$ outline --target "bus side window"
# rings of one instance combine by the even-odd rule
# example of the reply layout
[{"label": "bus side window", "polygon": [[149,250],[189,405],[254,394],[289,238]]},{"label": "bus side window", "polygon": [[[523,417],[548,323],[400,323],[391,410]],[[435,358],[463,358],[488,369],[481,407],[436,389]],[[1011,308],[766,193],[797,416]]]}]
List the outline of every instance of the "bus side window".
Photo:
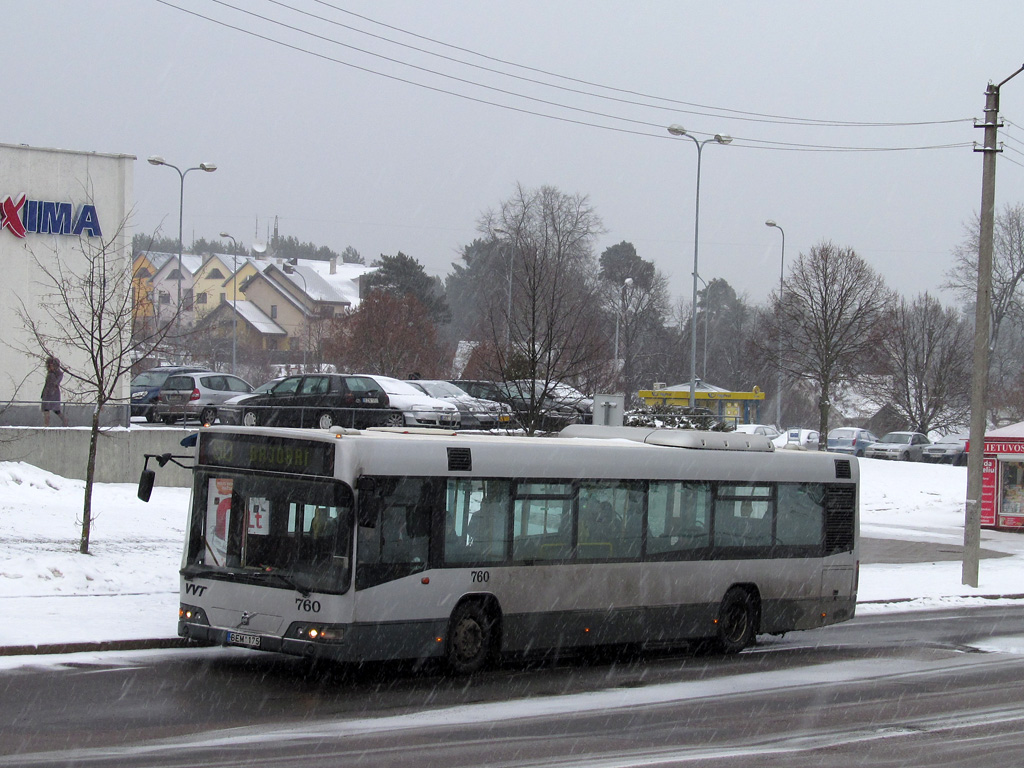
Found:
[{"label": "bus side window", "polygon": [[[431,513],[431,490],[433,481],[428,478],[376,478],[375,498],[370,499],[365,491],[361,498],[365,512],[371,509],[375,512],[375,520],[362,518],[358,529],[356,582],[356,589],[362,589],[416,573],[428,568]],[[361,523],[374,522],[373,528]]]},{"label": "bus side window", "polygon": [[647,553],[652,554],[692,552],[687,557],[693,557],[692,550],[704,548],[710,544],[709,527],[711,492],[708,483],[682,482],[651,482],[648,497],[648,526]]},{"label": "bus side window", "polygon": [[813,547],[820,551],[823,543],[824,517],[824,486],[819,483],[791,484],[785,483],[778,486],[778,507],[776,527],[776,544],[784,546],[794,546]]},{"label": "bus side window", "polygon": [[771,498],[771,488],[767,486],[743,486],[721,485],[715,504],[715,528],[714,541],[716,546],[737,547],[767,547],[772,545],[773,509]]},{"label": "bus side window", "polygon": [[507,536],[510,483],[506,480],[481,480],[460,479],[448,481],[448,490],[446,497],[444,561],[448,564],[499,562],[505,559],[508,546]]}]

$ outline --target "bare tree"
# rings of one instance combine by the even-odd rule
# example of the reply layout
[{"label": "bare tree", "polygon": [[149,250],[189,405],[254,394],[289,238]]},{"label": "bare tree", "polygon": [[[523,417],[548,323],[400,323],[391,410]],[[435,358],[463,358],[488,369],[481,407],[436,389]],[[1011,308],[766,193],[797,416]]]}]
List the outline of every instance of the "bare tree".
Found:
[{"label": "bare tree", "polygon": [[[1024,204],[1005,205],[994,220],[990,329],[990,349],[989,396],[990,418],[996,423],[1015,412],[1016,393],[1020,390],[1019,379],[1024,366],[1024,350],[1019,339],[1019,329],[1024,326]],[[976,298],[978,245],[980,224],[976,217],[972,222],[965,224],[965,240],[953,251],[955,259],[953,268],[948,272],[945,287],[952,288],[965,305],[972,307]]]},{"label": "bare tree", "polygon": [[901,298],[883,325],[884,331],[879,337],[879,349],[884,367],[884,376],[877,377],[867,391],[879,405],[889,404],[905,420],[911,429],[924,433],[933,429],[941,431],[964,427],[970,411],[971,353],[973,337],[970,325],[953,309],[944,308],[937,299],[925,293],[910,302]]},{"label": "bare tree", "polygon": [[428,310],[411,294],[399,296],[383,290],[374,290],[361,301],[358,309],[336,319],[333,332],[324,342],[324,352],[327,359],[335,363],[340,370],[405,378],[415,371],[428,378],[448,376],[443,364],[446,355]]},{"label": "bare tree", "polygon": [[508,302],[492,300],[488,316],[500,374],[504,380],[525,379],[537,384],[523,393],[528,400],[525,418],[529,432],[540,424],[545,396],[554,385],[564,381],[577,382],[607,363],[608,337],[601,330],[596,266],[592,250],[594,238],[603,230],[601,222],[585,195],[568,195],[549,185],[530,191],[517,184],[515,193],[496,210],[485,212],[477,228],[491,239],[503,241],[510,255]]},{"label": "bare tree", "polygon": [[[1024,297],[1021,292],[1024,281],[1024,204],[1008,205],[995,217],[993,241],[992,301],[991,324],[991,344],[993,348],[997,347],[1004,319],[1011,316],[1019,321],[1024,319]],[[954,265],[947,274],[948,279],[944,287],[951,288],[965,304],[973,305],[976,298],[977,285],[980,220],[977,218],[965,225],[965,237],[963,242],[954,249]]]},{"label": "bare tree", "polygon": [[[26,344],[18,347],[21,352],[42,362],[52,354],[65,360],[66,388],[75,395],[94,404],[91,426],[79,552],[88,555],[92,513],[92,496],[101,412],[109,404],[119,401],[123,378],[129,374],[134,359],[148,355],[163,339],[168,327],[150,329],[146,334],[133,329],[133,305],[131,244],[123,234],[126,222],[122,221],[109,239],[81,237],[76,247],[80,258],[62,259],[55,249],[44,259],[30,253],[40,279],[40,300],[31,308],[21,303],[19,317],[37,346],[30,348]],[[68,356],[64,350],[74,350],[81,354]]]},{"label": "bare tree", "polygon": [[856,379],[863,371],[878,343],[879,322],[894,298],[882,279],[851,248],[840,248],[828,241],[823,241],[798,258],[783,286],[784,301],[776,293],[772,295],[773,311],[765,316],[767,333],[760,340],[766,356],[778,354],[784,372],[796,379],[805,379],[813,383],[818,392],[819,434],[827,435],[831,397],[838,386]]}]

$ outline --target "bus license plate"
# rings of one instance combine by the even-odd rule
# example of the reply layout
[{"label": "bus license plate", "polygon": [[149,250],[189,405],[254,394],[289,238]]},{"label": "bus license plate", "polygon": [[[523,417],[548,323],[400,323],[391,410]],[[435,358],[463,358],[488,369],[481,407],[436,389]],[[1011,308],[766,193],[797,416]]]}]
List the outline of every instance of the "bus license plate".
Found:
[{"label": "bus license plate", "polygon": [[227,640],[229,644],[257,648],[261,647],[261,636],[235,632],[229,632]]}]

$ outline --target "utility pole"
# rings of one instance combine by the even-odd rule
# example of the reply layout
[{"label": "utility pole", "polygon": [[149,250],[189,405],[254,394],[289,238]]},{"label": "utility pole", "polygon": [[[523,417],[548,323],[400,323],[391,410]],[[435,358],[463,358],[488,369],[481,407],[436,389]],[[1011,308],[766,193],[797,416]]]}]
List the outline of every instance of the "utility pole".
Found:
[{"label": "utility pole", "polygon": [[982,487],[984,439],[986,423],[990,333],[991,295],[995,194],[996,155],[1000,151],[997,140],[1000,87],[1024,70],[1023,66],[997,85],[989,84],[986,90],[986,101],[983,123],[975,126],[984,129],[984,146],[975,147],[975,151],[984,153],[981,203],[975,326],[968,463],[968,484],[965,507],[964,546],[962,574],[962,583],[976,588],[979,582],[980,534],[980,507]]}]

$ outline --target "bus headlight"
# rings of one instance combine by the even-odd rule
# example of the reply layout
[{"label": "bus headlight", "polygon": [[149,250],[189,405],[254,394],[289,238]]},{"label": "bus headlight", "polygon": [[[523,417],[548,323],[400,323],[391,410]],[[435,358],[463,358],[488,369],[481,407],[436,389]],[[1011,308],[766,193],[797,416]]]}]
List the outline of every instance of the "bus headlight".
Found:
[{"label": "bus headlight", "polygon": [[188,623],[210,625],[203,609],[198,607],[185,604],[179,604],[179,620]]},{"label": "bus headlight", "polygon": [[289,629],[287,636],[293,638],[310,642],[325,643],[339,643],[344,642],[346,626],[341,624],[295,623]]}]

